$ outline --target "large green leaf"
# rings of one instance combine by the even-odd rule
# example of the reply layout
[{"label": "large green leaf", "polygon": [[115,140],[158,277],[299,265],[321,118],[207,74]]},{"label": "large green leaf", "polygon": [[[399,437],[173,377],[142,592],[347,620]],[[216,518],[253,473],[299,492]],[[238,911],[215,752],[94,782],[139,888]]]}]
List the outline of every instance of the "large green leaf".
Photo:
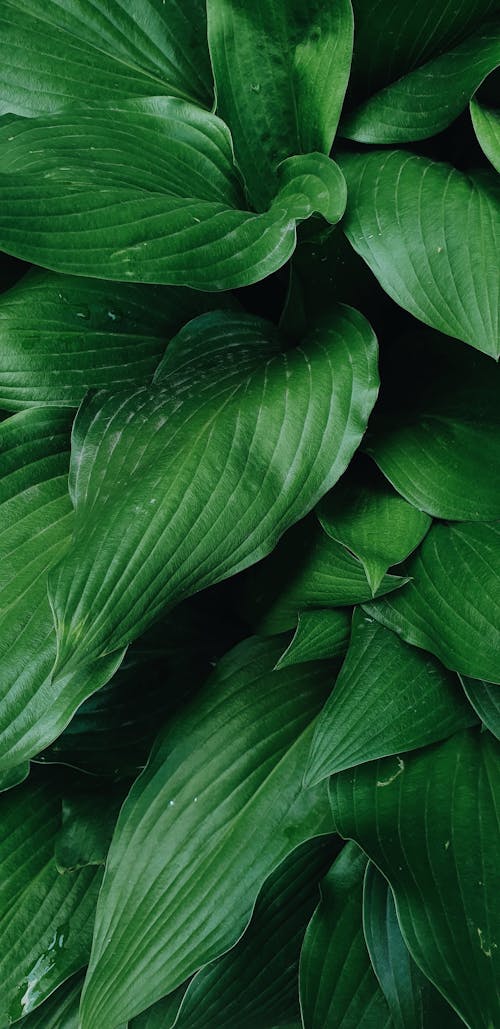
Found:
[{"label": "large green leaf", "polygon": [[321,886],[322,899],[306,932],[300,960],[300,994],[304,1029],[389,1029],[391,1022],[387,1005],[372,968],[363,933],[362,916],[363,878],[367,861],[366,857],[355,844],[351,843],[344,847]]},{"label": "large green leaf", "polygon": [[364,447],[394,486],[410,503],[436,517],[453,520],[494,520],[500,518],[500,408],[499,404],[500,370],[494,367],[489,358],[453,341],[426,330],[399,340],[397,358],[392,367],[393,396],[383,397]]},{"label": "large green leaf", "polygon": [[482,81],[500,62],[500,20],[494,18],[478,28],[462,42],[377,93],[348,116],[341,125],[342,135],[365,143],[395,143],[423,139],[438,133],[448,126],[463,110]]},{"label": "large green leaf", "polygon": [[182,983],[187,977],[235,943],[248,922],[259,888],[278,863],[305,839],[330,830],[325,810],[324,784],[311,795],[302,788],[302,777],[314,720],[329,689],[333,668],[325,661],[272,671],[283,648],[283,641],[251,639],[238,646],[222,660],[201,694],[163,733],[143,774],[136,781],[121,811],[109,855],[98,906],[91,961],[82,1004],[82,1029],[93,1029],[97,1021],[102,1029],[112,1029]]},{"label": "large green leaf", "polygon": [[500,523],[463,523],[454,525],[434,524],[417,553],[405,566],[411,580],[398,595],[365,605],[368,613],[399,634],[403,639],[436,655],[447,667],[474,678],[481,678],[500,684]]},{"label": "large green leaf", "polygon": [[186,326],[169,346],[152,387],[127,392],[94,394],[80,409],[74,428],[70,486],[76,510],[74,541],[51,577],[51,596],[59,635],[58,670],[85,664],[130,642],[167,606],[250,565],[270,551],[282,533],[310,509],[343,472],[361,438],[377,392],[377,343],[367,322],[351,308],[338,307],[310,333],[300,348],[284,352],[275,327],[253,316],[220,312],[202,316]]},{"label": "large green leaf", "polygon": [[338,849],[338,838],[329,839],[325,837],[307,841],[286,858],[265,883],[257,899],[252,918],[244,935],[232,950],[199,972],[189,985],[175,1023],[176,1029],[250,1029],[269,1029],[285,1023],[300,1022],[298,982],[299,955],[305,930],[319,899],[318,881],[326,874]]},{"label": "large green leaf", "polygon": [[343,216],[346,200],[346,185],[338,166],[322,153],[292,156],[279,167],[279,188],[268,211],[258,215],[248,210],[240,177],[234,164],[231,138],[226,125],[216,116],[175,98],[159,97],[124,101],[96,112],[77,109],[42,119],[5,118],[0,131],[0,244],[7,252],[60,272],[117,280],[185,285],[206,290],[229,289],[255,282],[284,265],[296,245],[296,224],[316,212],[333,224]]},{"label": "large green leaf", "polygon": [[498,991],[500,968],[499,880],[498,853],[499,837],[498,798],[500,787],[500,745],[488,732],[470,729],[444,742],[402,759],[390,758],[343,772],[331,779],[331,798],[337,829],[343,836],[356,839],[391,884],[395,897],[398,919],[408,949],[423,972],[435,984],[471,1029],[491,1029],[500,1022],[500,997]]},{"label": "large green leaf", "polygon": [[475,132],[479,142],[484,152],[495,169],[500,172],[500,115],[499,110],[482,105],[475,99],[471,101],[470,110]]},{"label": "large green leaf", "polygon": [[475,714],[463,696],[458,679],[429,655],[403,642],[393,633],[360,611],[355,611],[350,646],[333,691],[318,720],[315,732],[306,779],[313,784],[331,774],[373,759],[412,750],[447,737],[459,730],[475,723]]},{"label": "large green leaf", "polygon": [[306,661],[338,657],[343,656],[346,652],[350,636],[351,622],[350,611],[342,609],[319,609],[299,612],[297,627],[291,642],[281,656],[276,667],[281,668]]},{"label": "large green leaf", "polygon": [[73,518],[67,487],[70,417],[67,412],[46,408],[27,411],[14,415],[0,424],[0,663],[0,772],[9,773],[53,740],[65,726],[80,703],[107,680],[118,665],[122,655],[118,654],[89,666],[84,675],[70,673],[51,684],[51,671],[56,655],[56,637],[47,592],[47,572],[68,545]]},{"label": "large green leaf", "polygon": [[371,961],[389,1007],[395,1029],[430,1029],[434,1026],[444,1029],[458,1029],[463,1023],[432,984],[422,973],[413,960],[406,946],[399,926],[393,894],[388,882],[370,861],[365,873],[363,901],[363,926]]},{"label": "large green leaf", "polygon": [[0,1010],[1,1025],[15,1020],[35,1009],[61,983],[85,964],[89,954],[95,905],[102,874],[94,868],[60,875],[54,861],[54,844],[61,820],[61,795],[57,783],[49,777],[32,773],[28,781],[0,798],[0,930],[2,935]]},{"label": "large green leaf", "polygon": [[494,735],[500,740],[500,691],[498,685],[465,676],[461,676],[462,685],[469,701],[483,723],[490,731]]},{"label": "large green leaf", "polygon": [[498,330],[498,283],[496,261],[500,216],[495,181],[488,174],[473,179],[446,164],[438,163],[405,151],[377,150],[361,154],[349,153],[342,156],[341,165],[348,183],[349,199],[344,227],[350,242],[367,263],[387,293],[399,304],[420,320],[496,358],[500,355],[500,334]]},{"label": "large green leaf", "polygon": [[14,411],[33,406],[55,405],[77,407],[89,388],[125,388],[150,381],[169,340],[184,323],[210,306],[210,299],[206,294],[175,287],[159,287],[95,281],[37,270],[33,270],[0,297],[0,408]]},{"label": "large green leaf", "polygon": [[0,113],[12,112],[30,116],[57,111],[75,102],[89,105],[115,98],[158,95],[176,95],[211,105],[212,81],[206,36],[205,3],[201,0],[80,0],[75,5],[74,0],[4,0],[1,11],[2,61],[0,73]]},{"label": "large green leaf", "polygon": [[390,566],[398,563],[408,556],[421,541],[431,524],[431,519],[399,496],[376,470],[372,463],[361,458],[353,462],[339,483],[323,498],[317,509],[318,517],[326,533],[354,553],[362,563],[371,589],[375,593]]},{"label": "large green leaf", "polygon": [[292,155],[317,151],[328,154],[332,145],[348,80],[352,52],[353,18],[350,0],[262,0],[252,5],[243,0],[208,0],[208,34],[216,87],[217,111],[228,125],[233,137],[237,162],[243,173],[252,202],[259,211],[270,205],[277,188],[276,169],[281,161]]}]

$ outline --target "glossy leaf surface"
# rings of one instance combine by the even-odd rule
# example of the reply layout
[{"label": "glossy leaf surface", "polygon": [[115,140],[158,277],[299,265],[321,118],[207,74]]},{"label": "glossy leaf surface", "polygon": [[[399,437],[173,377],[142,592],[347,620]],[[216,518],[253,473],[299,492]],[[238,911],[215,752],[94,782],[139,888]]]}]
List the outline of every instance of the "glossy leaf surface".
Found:
[{"label": "glossy leaf surface", "polygon": [[500,691],[497,684],[475,679],[465,676],[461,676],[462,685],[469,701],[483,723],[496,738],[500,740]]},{"label": "glossy leaf surface", "polygon": [[78,1029],[78,1015],[79,1001],[83,978],[82,973],[77,973],[55,990],[46,1001],[31,1013],[16,1023],[19,1029]]},{"label": "glossy leaf surface", "polygon": [[306,661],[341,657],[346,652],[349,640],[351,628],[351,616],[349,611],[341,610],[307,610],[299,613],[297,628],[290,643],[279,659],[276,667],[281,668]]},{"label": "glossy leaf surface", "polygon": [[475,132],[481,147],[495,169],[500,172],[500,115],[497,109],[492,108],[482,105],[476,100],[472,100],[470,106],[471,115]]}]

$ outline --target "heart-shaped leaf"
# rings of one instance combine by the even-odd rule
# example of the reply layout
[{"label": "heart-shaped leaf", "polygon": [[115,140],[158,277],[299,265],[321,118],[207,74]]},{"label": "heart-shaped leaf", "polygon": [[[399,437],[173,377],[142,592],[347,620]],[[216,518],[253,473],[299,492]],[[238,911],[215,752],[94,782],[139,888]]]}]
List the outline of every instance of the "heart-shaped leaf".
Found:
[{"label": "heart-shaped leaf", "polygon": [[487,174],[474,179],[449,166],[403,151],[379,150],[361,154],[345,154],[340,162],[348,183],[349,199],[344,227],[350,242],[371,268],[385,291],[399,304],[420,320],[496,358],[500,355],[498,315],[498,281],[496,263],[500,217],[495,181]]},{"label": "heart-shaped leaf", "polygon": [[102,1029],[112,1029],[182,983],[191,974],[234,944],[247,924],[260,886],[281,860],[304,840],[329,830],[323,785],[312,794],[302,789],[302,778],[314,720],[331,685],[332,667],[324,661],[273,672],[273,668],[284,646],[281,639],[245,641],[225,657],[196,699],[162,735],[143,774],[136,781],[122,809],[111,846],[97,912],[92,955],[82,1003],[82,1028],[93,1029],[97,1018]]},{"label": "heart-shaped leaf", "polygon": [[474,99],[470,104],[470,110],[475,132],[481,147],[495,169],[500,172],[500,114],[497,109],[486,107]]},{"label": "heart-shaped leaf", "polygon": [[487,731],[467,730],[445,742],[401,759],[390,758],[343,772],[331,779],[331,798],[337,829],[345,837],[355,838],[393,886],[399,923],[408,949],[423,972],[436,985],[469,1027],[489,1029],[500,1021],[499,975],[500,971],[499,872],[496,856],[500,829],[497,800],[500,788],[500,744]]},{"label": "heart-shaped leaf", "polygon": [[281,668],[306,661],[326,659],[342,656],[346,653],[349,640],[351,627],[351,619],[350,612],[345,610],[320,610],[303,611],[299,613],[297,627],[292,640],[281,656],[276,667]]},{"label": "heart-shaped leaf", "polygon": [[406,563],[406,570],[411,580],[398,595],[364,605],[369,614],[399,634],[403,639],[436,655],[447,667],[474,678],[481,678],[500,684],[500,527],[498,523],[463,523],[454,525],[434,524],[415,556]]},{"label": "heart-shaped leaf", "polygon": [[333,691],[318,720],[305,781],[314,783],[331,774],[373,759],[412,750],[447,737],[459,730],[475,723],[475,713],[463,697],[458,679],[429,655],[404,643],[393,633],[362,612],[355,610],[349,649]]},{"label": "heart-shaped leaf", "polygon": [[496,738],[500,740],[500,690],[498,684],[494,684],[481,680],[473,679],[466,676],[461,676],[462,685],[469,701],[483,723]]}]

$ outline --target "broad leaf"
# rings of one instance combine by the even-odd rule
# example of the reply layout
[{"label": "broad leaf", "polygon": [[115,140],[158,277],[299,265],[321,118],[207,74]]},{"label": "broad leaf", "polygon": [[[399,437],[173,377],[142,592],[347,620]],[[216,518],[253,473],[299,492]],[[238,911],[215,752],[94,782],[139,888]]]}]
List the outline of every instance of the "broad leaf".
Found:
[{"label": "broad leaf", "polygon": [[500,114],[498,110],[481,105],[476,99],[471,101],[470,108],[472,120],[477,138],[484,152],[495,169],[500,172]]},{"label": "broad leaf", "polygon": [[10,767],[0,772],[0,792],[3,792],[23,782],[29,774],[30,770],[30,761],[25,761],[18,765]]},{"label": "broad leaf", "polygon": [[2,985],[0,996],[0,1017],[2,1025],[32,1011],[61,983],[85,964],[89,954],[95,905],[102,873],[92,868],[60,876],[54,860],[54,845],[61,819],[61,796],[56,782],[49,777],[32,774],[28,781],[0,798],[0,822],[2,829],[0,844],[0,928],[3,944],[0,959],[0,973]]},{"label": "broad leaf", "polygon": [[304,1029],[389,1029],[391,1022],[387,1005],[372,968],[363,933],[362,916],[363,878],[367,861],[366,857],[354,843],[345,846],[321,885],[322,898],[306,932],[300,960],[300,994]]},{"label": "broad leaf", "polygon": [[496,738],[500,740],[500,691],[497,684],[475,679],[465,676],[461,676],[462,685],[469,701],[483,723]]},{"label": "broad leaf", "polygon": [[317,509],[317,514],[323,528],[328,535],[345,546],[357,556],[362,563],[371,589],[375,593],[390,566],[398,563],[408,556],[421,541],[431,524],[431,519],[399,496],[376,470],[370,461],[356,459],[341,480],[322,500]]},{"label": "broad leaf", "polygon": [[454,525],[434,524],[417,553],[405,566],[411,580],[397,596],[364,605],[369,614],[399,634],[403,639],[436,655],[447,667],[474,678],[481,678],[500,684],[500,525],[496,523],[463,523]]},{"label": "broad leaf", "polygon": [[11,112],[31,116],[60,110],[74,102],[89,105],[115,98],[158,95],[176,95],[211,105],[212,81],[206,36],[206,18],[203,0],[109,0],[58,0],[3,0],[0,20],[3,54],[0,76],[1,113]]},{"label": "broad leaf", "polygon": [[307,782],[314,783],[331,774],[373,759],[412,750],[445,738],[476,722],[474,712],[463,696],[458,679],[429,655],[403,642],[393,633],[360,611],[355,611],[350,646],[333,691],[318,720],[306,775]]},{"label": "broad leaf", "polygon": [[487,174],[474,179],[449,166],[403,151],[379,150],[361,154],[345,154],[340,162],[348,183],[349,199],[344,227],[350,242],[367,263],[386,292],[399,304],[425,323],[496,358],[500,355],[498,323],[497,238],[500,216],[495,182]]},{"label": "broad leaf", "polygon": [[67,412],[47,408],[18,413],[0,424],[0,659],[0,773],[10,775],[62,731],[81,702],[110,678],[123,656],[119,654],[89,666],[83,676],[71,673],[51,685],[51,671],[56,655],[56,637],[47,592],[47,572],[68,545],[73,519],[67,483],[71,418]]},{"label": "broad leaf", "polygon": [[0,246],[9,253],[60,272],[117,280],[184,285],[205,290],[223,290],[255,282],[281,267],[295,250],[296,224],[316,212],[333,224],[343,216],[346,200],[346,185],[338,166],[323,153],[293,156],[279,166],[279,188],[268,211],[258,215],[249,211],[233,156],[232,141],[226,125],[214,115],[175,98],[159,97],[121,102],[93,112],[78,109],[41,119],[6,118],[0,130]]},{"label": "broad leaf", "polygon": [[55,990],[45,1002],[33,1012],[16,1023],[19,1029],[78,1029],[78,1009],[83,977],[81,973],[77,973]]},{"label": "broad leaf", "polygon": [[445,1029],[459,1029],[464,1024],[432,984],[422,973],[413,960],[406,946],[399,926],[393,894],[387,881],[370,861],[365,873],[363,903],[363,926],[371,961],[389,1007],[395,1029],[426,1029],[437,1025]]},{"label": "broad leaf", "polygon": [[247,924],[260,886],[281,860],[304,840],[330,830],[324,804],[324,784],[311,795],[302,789],[302,778],[314,720],[329,690],[332,668],[326,661],[273,672],[283,641],[245,640],[224,658],[197,698],[160,737],[146,769],[134,785],[122,809],[112,843],[98,905],[92,955],[82,1003],[82,1029],[93,1029],[97,1018],[102,1029],[111,1029],[177,987],[191,974],[234,944]]},{"label": "broad leaf", "polygon": [[270,551],[282,533],[309,510],[342,474],[361,438],[377,392],[376,341],[365,319],[349,308],[340,307],[310,333],[301,347],[284,353],[274,326],[252,316],[220,312],[194,319],[170,344],[152,387],[128,392],[94,394],[80,409],[73,431],[71,490],[76,510],[74,541],[51,577],[51,595],[59,638],[57,674],[119,649],[138,635],[167,606],[252,564]]},{"label": "broad leaf", "polygon": [[353,18],[350,0],[279,0],[251,5],[244,0],[207,0],[209,41],[216,88],[217,111],[230,128],[234,141],[236,160],[243,173],[252,202],[259,211],[270,205],[277,188],[276,169],[281,161],[292,155],[317,151],[328,155],[332,145],[348,80],[352,52]]},{"label": "broad leaf", "polygon": [[176,1029],[248,1029],[269,1029],[290,1022],[300,1023],[298,983],[299,956],[305,930],[319,899],[318,881],[326,874],[338,849],[338,838],[317,838],[306,842],[285,859],[265,883],[257,899],[252,918],[244,935],[232,950],[199,972],[189,985],[175,1023]]},{"label": "broad leaf", "polygon": [[281,656],[276,667],[281,668],[306,661],[339,657],[345,654],[349,641],[351,626],[351,617],[349,611],[341,610],[320,609],[300,612],[298,618],[297,628],[291,642]]},{"label": "broad leaf", "polygon": [[496,854],[499,840],[498,795],[500,788],[500,744],[487,732],[469,729],[445,742],[402,759],[390,758],[341,773],[331,779],[331,798],[337,829],[343,836],[356,839],[391,884],[394,893],[399,922],[408,949],[423,972],[435,984],[467,1024],[474,1029],[490,1029],[500,1021],[500,998],[498,992],[500,965],[498,894],[500,881]]},{"label": "broad leaf", "polygon": [[493,19],[478,28],[462,42],[377,93],[344,119],[341,128],[342,135],[364,143],[396,143],[424,139],[445,129],[464,109],[483,79],[500,64],[500,21]]}]

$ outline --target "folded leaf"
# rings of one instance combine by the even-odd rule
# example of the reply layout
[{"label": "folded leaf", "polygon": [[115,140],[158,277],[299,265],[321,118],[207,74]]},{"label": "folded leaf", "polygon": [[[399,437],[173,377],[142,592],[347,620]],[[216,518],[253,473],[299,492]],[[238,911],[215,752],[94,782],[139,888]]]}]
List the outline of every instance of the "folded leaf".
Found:
[{"label": "folded leaf", "polygon": [[300,994],[304,1029],[388,1029],[392,1025],[387,1005],[372,968],[363,933],[362,916],[363,878],[367,861],[366,857],[355,844],[351,843],[344,847],[321,886],[322,898],[306,932],[300,960]]},{"label": "folded leaf", "polygon": [[500,691],[498,685],[481,680],[477,680],[466,676],[461,676],[462,685],[469,701],[483,723],[496,738],[500,740]]},{"label": "folded leaf", "polygon": [[362,563],[370,586],[375,594],[389,566],[398,563],[408,556],[421,541],[431,524],[431,519],[399,496],[377,472],[372,463],[362,459],[353,462],[339,483],[323,499],[316,510],[319,520],[326,533],[354,553]]},{"label": "folded leaf", "polygon": [[82,1002],[82,1029],[93,1029],[97,1019],[102,1029],[112,1029],[182,983],[191,974],[234,944],[247,924],[260,886],[281,860],[304,840],[329,830],[322,786],[312,795],[302,789],[302,777],[314,720],[331,683],[332,671],[327,661],[273,672],[283,641],[245,640],[225,657],[194,702],[162,735],[143,774],[136,781],[122,809],[111,846],[97,912],[92,956]]},{"label": "folded leaf", "polygon": [[176,95],[211,105],[212,81],[206,36],[206,17],[204,0],[166,0],[161,4],[147,0],[79,0],[77,6],[70,0],[4,0],[0,20],[3,48],[3,56],[0,74],[1,113],[11,112],[31,116],[60,110],[73,102],[91,104],[127,96]]},{"label": "folded leaf", "polygon": [[402,759],[390,758],[343,772],[331,779],[331,799],[337,829],[344,837],[355,838],[392,885],[399,922],[407,946],[421,970],[435,984],[471,1029],[490,1029],[500,1021],[498,982],[500,969],[499,872],[496,857],[499,835],[498,805],[500,757],[498,742],[487,732],[469,729],[445,742]]},{"label": "folded leaf", "polygon": [[347,649],[351,628],[351,618],[350,611],[338,610],[312,610],[299,613],[297,628],[291,642],[281,656],[276,667],[281,668],[307,661],[325,659],[343,656]]},{"label": "folded leaf", "polygon": [[473,99],[470,104],[470,110],[475,132],[481,147],[495,169],[500,172],[500,115],[498,110],[481,105],[477,100]]},{"label": "folded leaf", "polygon": [[310,509],[343,472],[361,438],[377,392],[376,341],[367,322],[352,309],[340,307],[310,332],[300,348],[284,352],[274,326],[252,316],[218,312],[195,319],[171,343],[152,387],[117,393],[98,393],[83,404],[75,421],[70,486],[76,510],[74,541],[51,578],[51,595],[59,639],[57,674],[122,647],[142,632],[167,606],[252,564],[270,551],[282,533]]},{"label": "folded leaf", "polygon": [[344,227],[351,244],[367,263],[386,292],[399,304],[420,320],[496,358],[500,355],[498,323],[497,236],[500,218],[495,181],[487,174],[474,179],[446,165],[403,151],[380,150],[361,154],[345,154],[340,162],[348,183],[349,199]]},{"label": "folded leaf", "polygon": [[474,678],[482,678],[500,684],[500,526],[496,523],[464,523],[454,525],[434,524],[416,555],[405,565],[411,581],[399,595],[364,605],[368,613],[400,635],[407,642],[430,651],[449,668]]},{"label": "folded leaf", "polygon": [[251,5],[242,0],[208,0],[208,35],[216,88],[217,110],[232,132],[237,162],[242,171],[252,202],[258,210],[265,209],[271,202],[276,191],[276,168],[281,161],[292,155],[317,151],[326,154],[330,152],[338,122],[347,84],[352,53],[353,18],[350,0],[338,0],[334,5],[328,0],[272,0]]},{"label": "folded leaf", "polygon": [[332,693],[317,722],[306,777],[306,782],[315,783],[331,774],[373,759],[412,750],[447,737],[459,730],[475,723],[475,713],[460,692],[458,679],[429,655],[405,644],[392,632],[358,610],[354,613],[351,640],[347,655]]},{"label": "folded leaf", "polygon": [[268,211],[258,215],[248,210],[239,174],[234,164],[231,138],[226,125],[217,117],[177,98],[159,97],[121,102],[92,112],[75,108],[51,117],[34,119],[6,118],[0,130],[0,246],[9,253],[57,271],[114,280],[186,285],[204,290],[221,290],[251,284],[283,266],[295,248],[297,223],[315,212],[333,224],[343,216],[346,200],[346,184],[337,165],[322,153],[292,156],[279,166],[279,188]]},{"label": "folded leaf", "polygon": [[342,136],[365,143],[400,143],[428,138],[442,131],[464,110],[468,102],[485,77],[500,64],[500,20],[492,19],[478,28],[463,41],[380,91],[347,116],[341,126]]}]

